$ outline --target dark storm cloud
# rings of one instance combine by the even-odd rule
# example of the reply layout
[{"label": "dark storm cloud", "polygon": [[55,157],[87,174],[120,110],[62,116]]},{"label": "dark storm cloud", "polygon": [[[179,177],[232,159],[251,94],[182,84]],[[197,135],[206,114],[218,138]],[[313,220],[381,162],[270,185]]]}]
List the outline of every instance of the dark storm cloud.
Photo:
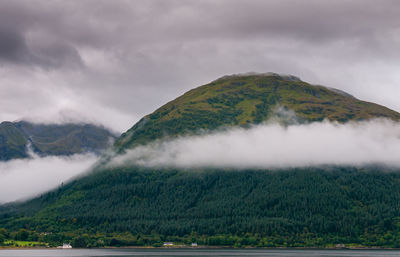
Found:
[{"label": "dark storm cloud", "polygon": [[75,66],[80,67],[82,64],[80,57],[74,45],[67,41],[62,37],[54,37],[41,31],[41,28],[51,25],[57,18],[51,11],[43,8],[43,2],[35,1],[24,2],[22,1],[2,1],[0,11],[0,61],[5,65],[8,63],[29,66],[34,66],[49,69],[55,69],[67,66],[71,67]]},{"label": "dark storm cloud", "polygon": [[0,96],[7,99],[12,95],[16,101],[0,106],[3,111],[1,119],[26,118],[53,121],[61,116],[96,121],[120,131],[127,129],[140,117],[189,89],[213,80],[223,75],[250,71],[288,73],[296,75],[306,81],[337,87],[366,100],[375,101],[400,111],[396,95],[400,94],[398,69],[400,65],[400,18],[400,3],[394,0],[376,1],[369,0],[347,1],[297,1],[293,0],[275,1],[240,1],[236,0],[206,1],[180,1],[170,0],[148,1],[108,1],[94,0],[72,1],[0,1]]},{"label": "dark storm cloud", "polygon": [[25,59],[30,55],[28,50],[24,39],[22,35],[15,32],[16,31],[8,30],[0,25],[0,39],[1,37],[0,46],[0,57],[2,60],[14,62],[20,62],[29,61]]}]

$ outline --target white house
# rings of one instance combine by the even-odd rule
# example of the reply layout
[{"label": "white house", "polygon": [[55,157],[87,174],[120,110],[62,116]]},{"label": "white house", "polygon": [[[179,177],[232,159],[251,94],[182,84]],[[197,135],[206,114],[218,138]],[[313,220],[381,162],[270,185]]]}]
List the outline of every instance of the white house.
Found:
[{"label": "white house", "polygon": [[65,243],[61,246],[56,247],[59,249],[71,249],[72,247],[69,243]]}]

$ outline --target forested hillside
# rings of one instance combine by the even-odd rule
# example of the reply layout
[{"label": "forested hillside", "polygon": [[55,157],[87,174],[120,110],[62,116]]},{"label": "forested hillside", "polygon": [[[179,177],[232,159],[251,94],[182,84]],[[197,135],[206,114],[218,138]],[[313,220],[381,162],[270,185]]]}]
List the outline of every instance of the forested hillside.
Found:
[{"label": "forested hillside", "polygon": [[[74,246],[101,246],[146,245],[161,246],[164,241],[213,245],[277,247],[275,246],[328,247],[338,244],[356,246],[400,247],[400,174],[398,169],[381,166],[334,166],[269,169],[236,169],[188,168],[184,169],[159,167],[153,168],[132,165],[119,167],[99,166],[90,173],[41,196],[24,203],[15,203],[0,207],[0,239],[22,239],[58,245],[64,242],[72,242]],[[294,113],[294,120],[301,123],[318,122],[324,119],[341,122],[365,120],[382,117],[397,121],[400,114],[385,107],[359,100],[343,92],[321,86],[313,86],[293,77],[274,74],[260,74],[223,77],[209,84],[192,90],[163,106],[137,123],[117,140],[114,149],[121,153],[132,147],[158,139],[211,131],[221,127],[241,126],[245,128],[250,124],[258,124],[272,117],[282,118],[277,107]]]},{"label": "forested hillside", "polygon": [[[44,237],[43,240],[54,240],[59,243],[86,233],[85,241],[94,243],[99,239],[108,239],[107,244],[112,244],[110,240],[114,238],[113,244],[132,245],[155,244],[165,241],[180,241],[191,240],[212,245],[307,246],[325,246],[338,243],[393,247],[400,247],[400,173],[368,168],[360,169],[343,167],[292,169],[278,171],[244,170],[240,171],[226,170],[197,170],[185,171],[158,169],[154,170],[137,168],[121,169],[103,171],[73,182],[55,191],[17,207],[14,213],[2,214],[0,226],[10,231],[18,231],[21,227],[32,231],[51,232],[55,238]],[[140,237],[149,240],[144,242]]]}]

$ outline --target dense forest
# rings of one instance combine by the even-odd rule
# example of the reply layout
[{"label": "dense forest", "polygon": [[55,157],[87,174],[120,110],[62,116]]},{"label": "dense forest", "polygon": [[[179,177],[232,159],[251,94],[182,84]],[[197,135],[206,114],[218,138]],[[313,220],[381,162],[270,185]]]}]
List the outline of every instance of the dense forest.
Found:
[{"label": "dense forest", "polygon": [[[32,237],[58,245],[64,241],[82,240],[88,246],[117,245],[159,245],[165,241],[187,243],[191,241],[206,245],[263,246],[328,246],[334,244],[352,244],[368,246],[400,247],[400,174],[390,170],[382,172],[382,168],[358,168],[340,167],[308,168],[285,170],[200,170],[180,171],[172,169],[154,170],[135,167],[103,171],[97,171],[90,176],[77,180],[50,193],[13,208],[9,206],[0,216],[0,226],[10,232],[7,237],[18,238],[18,234],[25,232],[25,239]],[[3,231],[3,239],[8,234]]]}]

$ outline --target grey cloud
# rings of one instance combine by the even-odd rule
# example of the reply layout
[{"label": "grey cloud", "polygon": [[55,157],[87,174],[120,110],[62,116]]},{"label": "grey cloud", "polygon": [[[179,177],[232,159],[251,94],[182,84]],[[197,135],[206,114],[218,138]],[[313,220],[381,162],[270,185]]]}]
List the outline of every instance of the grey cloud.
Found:
[{"label": "grey cloud", "polygon": [[220,1],[216,3],[212,1],[154,1],[139,2],[119,1],[87,1],[63,2],[34,1],[34,6],[31,1],[16,1],[15,5],[7,5],[2,12],[7,14],[11,8],[14,16],[11,20],[19,22],[8,22],[9,29],[24,30],[20,33],[38,34],[42,43],[46,44],[47,37],[65,41],[64,47],[69,46],[94,48],[106,51],[118,51],[125,54],[150,45],[171,44],[183,45],[188,42],[222,40],[259,40],[272,38],[290,41],[306,41],[315,44],[328,44],[342,40],[365,40],[369,43],[381,44],[379,38],[383,36],[389,37],[392,30],[400,25],[397,15],[400,8],[396,1],[386,1],[377,8],[375,1],[351,1],[325,2],[312,0],[301,3],[297,1]]},{"label": "grey cloud", "polygon": [[21,35],[12,31],[8,31],[3,28],[0,27],[0,39],[1,37],[0,46],[0,59],[13,62],[27,61],[28,60],[24,60],[25,56],[30,54],[29,53],[26,46],[25,41]]},{"label": "grey cloud", "polygon": [[62,67],[82,67],[82,62],[78,52],[75,47],[64,40],[64,38],[57,38],[41,33],[40,28],[55,23],[51,20],[57,18],[52,15],[46,17],[49,13],[43,8],[43,2],[35,1],[28,2],[20,1],[10,2],[2,1],[0,11],[0,36],[1,40],[0,45],[0,61],[7,62],[13,64],[37,67],[48,69],[56,69]]}]

